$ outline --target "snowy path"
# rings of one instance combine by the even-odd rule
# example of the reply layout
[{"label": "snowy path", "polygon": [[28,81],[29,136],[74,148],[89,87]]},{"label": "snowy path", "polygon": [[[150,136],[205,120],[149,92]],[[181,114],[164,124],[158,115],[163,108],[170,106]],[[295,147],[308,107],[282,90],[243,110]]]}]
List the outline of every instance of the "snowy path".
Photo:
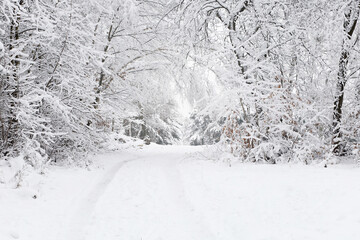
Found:
[{"label": "snowy path", "polygon": [[152,154],[139,160],[125,165],[118,173],[111,183],[109,189],[101,199],[98,204],[94,214],[92,225],[90,225],[86,239],[92,240],[99,239],[162,239],[166,240],[175,239],[216,239],[211,234],[210,229],[206,227],[196,215],[193,207],[186,198],[183,185],[177,167],[183,159],[184,155],[180,153],[163,152],[163,153]]},{"label": "snowy path", "polygon": [[67,226],[65,229],[65,231],[61,230],[59,235],[59,239],[84,239],[85,232],[83,228],[89,224],[89,218],[92,217],[92,214],[99,200],[104,194],[107,189],[109,184],[111,183],[118,172],[126,163],[136,160],[136,158],[132,158],[124,161],[120,161],[107,170],[99,180],[96,184],[86,196],[80,200],[78,208],[75,212],[69,214],[70,218],[67,222]]},{"label": "snowy path", "polygon": [[13,191],[0,188],[0,239],[53,240],[242,240],[274,240],[339,239],[356,240],[360,239],[360,168],[353,166],[331,166],[327,169],[314,166],[284,165],[264,165],[236,164],[231,167],[221,163],[197,160],[193,153],[202,149],[193,147],[151,146],[140,151],[136,150],[99,156],[99,167],[89,171],[81,169],[53,169],[39,192],[39,198],[35,200],[30,197],[33,193],[26,189]]}]

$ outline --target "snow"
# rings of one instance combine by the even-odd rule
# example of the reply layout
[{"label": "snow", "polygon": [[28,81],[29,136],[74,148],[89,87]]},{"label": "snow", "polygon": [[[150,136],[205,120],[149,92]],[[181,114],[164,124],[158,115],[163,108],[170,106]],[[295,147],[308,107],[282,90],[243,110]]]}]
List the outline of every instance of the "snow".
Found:
[{"label": "snow", "polygon": [[201,147],[175,146],[159,146],[158,145],[131,147],[115,152],[103,154],[93,157],[94,164],[88,169],[51,166],[40,181],[25,180],[29,183],[18,189],[12,189],[4,184],[0,185],[0,239],[47,240],[136,240],[208,240],[217,239],[236,240],[240,239],[259,240],[348,239],[360,239],[360,169],[355,165],[329,165],[326,169],[320,166],[243,164],[228,164],[206,160],[202,156],[208,149]]}]

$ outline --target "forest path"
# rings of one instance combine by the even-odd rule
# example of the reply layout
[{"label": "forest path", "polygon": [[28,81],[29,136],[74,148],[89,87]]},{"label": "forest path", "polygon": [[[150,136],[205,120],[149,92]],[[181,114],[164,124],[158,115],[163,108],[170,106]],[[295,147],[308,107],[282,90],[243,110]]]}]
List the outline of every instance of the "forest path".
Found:
[{"label": "forest path", "polygon": [[[82,168],[68,168],[52,166],[40,184],[21,188],[16,190],[0,187],[0,240],[7,240],[189,240],[236,240],[240,239],[257,240],[316,240],[320,239],[335,240],[341,239],[354,240],[360,239],[360,168],[354,165],[329,165],[327,169],[320,166],[248,164],[235,163],[230,167],[225,162],[203,159],[209,148],[182,146],[161,146],[153,145],[141,147],[132,147],[125,150],[95,156],[89,171]],[[34,193],[38,196],[35,200]]]},{"label": "forest path", "polygon": [[72,239],[81,240],[85,239],[85,229],[90,222],[93,213],[100,198],[102,198],[107,190],[109,185],[114,179],[119,170],[127,163],[138,159],[138,157],[127,157],[127,160],[120,160],[106,169],[103,174],[88,191],[84,196],[80,195],[77,199],[75,206],[74,204],[75,209],[71,209],[72,212],[68,213],[65,224],[65,228],[61,229],[59,235],[58,239]]},{"label": "forest path", "polygon": [[[93,210],[90,223],[84,231],[86,235],[82,236],[84,240],[113,239],[155,239],[153,240],[188,239],[209,240],[216,239],[211,233],[210,229],[203,224],[201,217],[196,214],[194,208],[188,200],[186,195],[178,167],[187,156],[186,150],[173,147],[167,147],[165,151],[161,146],[156,151],[144,152],[138,155],[137,159],[128,161],[119,168],[114,168],[116,173],[106,178],[106,189],[102,194],[96,196],[97,200],[96,207],[88,206],[89,211],[92,207]],[[81,216],[85,216],[82,211]]]}]

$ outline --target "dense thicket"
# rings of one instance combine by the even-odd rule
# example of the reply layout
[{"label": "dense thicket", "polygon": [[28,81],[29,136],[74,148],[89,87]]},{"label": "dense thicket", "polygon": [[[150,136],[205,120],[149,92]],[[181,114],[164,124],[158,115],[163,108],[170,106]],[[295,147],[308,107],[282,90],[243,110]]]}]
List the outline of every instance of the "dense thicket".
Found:
[{"label": "dense thicket", "polygon": [[96,0],[91,1],[75,0],[3,0],[0,5],[0,157],[10,158],[20,156],[33,166],[38,166],[51,161],[81,161],[88,152],[98,149],[111,132],[124,132],[128,125],[141,124],[146,130],[142,139],[147,135],[154,141],[162,143],[171,143],[180,138],[171,89],[173,82],[172,71],[173,59],[168,59],[172,49],[167,40],[168,36],[163,34],[161,25],[156,26],[159,19],[164,17],[158,13],[162,10],[162,4],[154,2],[131,0],[124,1]]},{"label": "dense thicket", "polygon": [[[283,161],[299,161],[308,162],[318,158],[322,159],[335,155],[348,155],[357,151],[359,139],[358,131],[359,113],[358,91],[359,83],[359,32],[358,22],[360,1],[327,1],[317,0],[307,1],[285,0],[274,1],[262,0],[219,0],[211,1],[207,0],[193,1],[181,1],[178,10],[178,20],[182,27],[188,30],[195,48],[201,49],[201,56],[197,51],[192,52],[194,60],[201,57],[201,62],[207,62],[210,71],[214,72],[224,89],[221,93],[208,99],[210,103],[198,110],[193,117],[193,132],[199,136],[199,131],[209,139],[214,131],[221,131],[221,143],[229,151],[243,160],[272,162]],[[205,127],[197,128],[198,123],[209,124]]]}]

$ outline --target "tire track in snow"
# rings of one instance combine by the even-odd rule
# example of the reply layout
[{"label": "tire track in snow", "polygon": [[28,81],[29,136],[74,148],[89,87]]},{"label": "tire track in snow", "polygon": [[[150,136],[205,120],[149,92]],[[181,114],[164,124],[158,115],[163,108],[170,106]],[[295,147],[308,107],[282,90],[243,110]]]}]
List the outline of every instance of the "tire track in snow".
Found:
[{"label": "tire track in snow", "polygon": [[104,194],[106,192],[107,188],[113,180],[120,169],[126,164],[133,161],[141,159],[137,156],[136,156],[129,159],[119,162],[115,164],[108,170],[104,172],[101,178],[89,192],[85,197],[81,198],[77,205],[75,213],[71,215],[68,223],[66,223],[66,229],[63,229],[64,236],[57,238],[60,240],[85,240],[85,234],[84,229],[90,224],[93,212],[99,200]]},{"label": "tire track in snow", "polygon": [[178,166],[182,161],[184,157],[183,155],[170,153],[166,157],[162,156],[162,160],[154,160],[154,164],[158,164],[157,167],[161,169],[160,173],[161,177],[161,183],[166,191],[167,195],[166,198],[174,204],[167,210],[173,213],[177,218],[184,220],[184,226],[177,226],[180,228],[187,229],[194,232],[191,233],[191,239],[202,239],[213,240],[217,239],[214,234],[211,230],[203,221],[203,220],[186,196],[186,190],[182,181],[181,175]]},{"label": "tire track in snow", "polygon": [[156,152],[146,153],[139,161],[135,161],[123,168],[111,183],[105,194],[100,200],[93,215],[94,217],[89,229],[86,233],[87,239],[96,240],[100,240],[104,239],[109,240],[127,239],[140,240],[181,240],[185,239],[190,240],[213,240],[217,239],[211,230],[205,225],[202,217],[193,206],[187,197],[186,192],[186,187],[183,182],[178,167],[181,167],[181,161],[184,155],[183,153],[175,153],[171,151],[163,152]]},{"label": "tire track in snow", "polygon": [[[153,153],[141,156],[130,157],[128,160],[117,163],[107,170],[86,195],[77,202],[77,209],[69,220],[66,226],[65,236],[58,239],[61,240],[70,240],[101,239],[102,231],[112,232],[127,239],[132,236],[128,230],[124,232],[120,229],[124,229],[130,222],[115,221],[119,224],[112,224],[112,228],[106,227],[107,223],[102,221],[108,217],[113,217],[117,220],[126,219],[134,212],[128,211],[125,213],[122,208],[127,204],[131,209],[139,200],[146,201],[144,205],[139,205],[140,211],[139,219],[135,219],[131,224],[139,231],[153,229],[157,239],[180,239],[182,235],[186,239],[200,240],[204,239],[211,240],[216,239],[215,235],[204,222],[202,218],[188,199],[186,195],[186,190],[178,167],[184,157],[183,153],[176,153],[170,152]],[[136,161],[138,163],[129,165],[129,173],[121,178],[125,181],[118,187],[123,188],[134,189],[137,194],[133,195],[126,202],[122,202],[120,197],[119,199],[107,194],[114,186],[114,180],[119,177],[117,174],[125,164]],[[106,199],[106,202],[115,203],[116,212],[105,212],[100,210],[97,214],[95,210],[100,199],[101,202]],[[157,218],[159,222],[155,221],[149,221],[147,226],[142,224],[141,219],[143,218],[152,219]],[[96,231],[101,231],[96,233],[96,237],[88,234],[89,227]],[[145,192],[153,188],[155,195],[147,196]],[[102,220],[96,221],[99,213]],[[143,175],[132,174],[140,171]],[[154,236],[146,236],[153,240]],[[122,194],[121,188],[117,190]],[[152,210],[148,207],[156,207]],[[104,229],[100,226],[106,226]]]}]

